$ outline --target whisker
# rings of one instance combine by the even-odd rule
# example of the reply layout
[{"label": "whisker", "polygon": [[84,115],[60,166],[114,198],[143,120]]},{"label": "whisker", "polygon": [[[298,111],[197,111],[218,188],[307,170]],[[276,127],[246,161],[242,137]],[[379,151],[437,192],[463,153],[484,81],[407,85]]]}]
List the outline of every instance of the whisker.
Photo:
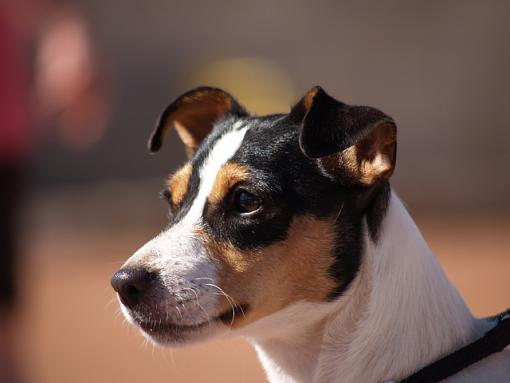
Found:
[{"label": "whisker", "polygon": [[178,313],[182,322],[183,319],[183,316],[181,311],[178,306],[179,305],[176,305],[174,306]]},{"label": "whisker", "polygon": [[176,368],[176,363],[174,354],[174,350],[172,349],[170,349],[170,356],[172,367]]},{"label": "whisker", "polygon": [[340,209],[336,217],[334,222],[336,223],[340,217],[344,207],[345,202],[342,202],[341,208]]},{"label": "whisker", "polygon": [[183,290],[191,290],[194,294],[196,299],[196,303],[200,309],[206,316],[207,321],[209,326],[211,325],[211,318],[209,314],[205,309],[200,303],[199,298],[199,296],[197,292],[194,288],[183,288]]},{"label": "whisker", "polygon": [[104,309],[106,310],[117,300],[116,297],[117,296],[113,296],[105,305]]},{"label": "whisker", "polygon": [[243,309],[242,306],[238,305],[232,297],[223,290],[223,289],[216,285],[211,283],[212,284],[206,284],[204,285],[209,286],[217,289],[220,293],[215,295],[220,295],[224,296],[230,305],[232,312],[232,319],[230,325],[231,328],[235,320],[236,312],[235,307],[239,307],[244,318],[245,314]]}]

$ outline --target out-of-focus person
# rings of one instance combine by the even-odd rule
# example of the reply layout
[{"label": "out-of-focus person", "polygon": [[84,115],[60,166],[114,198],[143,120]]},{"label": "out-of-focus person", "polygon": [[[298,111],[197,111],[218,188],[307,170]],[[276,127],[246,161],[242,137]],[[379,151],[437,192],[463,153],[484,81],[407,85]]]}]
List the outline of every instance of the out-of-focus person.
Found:
[{"label": "out-of-focus person", "polygon": [[10,2],[0,1],[0,383],[12,383],[21,381],[15,349],[16,310],[19,303],[18,282],[18,244],[22,233],[16,229],[23,198],[23,193],[35,148],[45,125],[55,127],[61,142],[71,149],[80,151],[94,145],[101,137],[106,126],[107,114],[105,84],[85,23],[77,7],[69,1],[30,1]]},{"label": "out-of-focus person", "polygon": [[0,10],[0,382],[16,382],[14,363],[14,311],[17,302],[16,275],[16,263],[17,245],[16,230],[18,214],[19,198],[21,193],[23,177],[32,146],[32,131],[29,114],[28,73],[28,67],[21,37],[8,17],[8,13]]}]

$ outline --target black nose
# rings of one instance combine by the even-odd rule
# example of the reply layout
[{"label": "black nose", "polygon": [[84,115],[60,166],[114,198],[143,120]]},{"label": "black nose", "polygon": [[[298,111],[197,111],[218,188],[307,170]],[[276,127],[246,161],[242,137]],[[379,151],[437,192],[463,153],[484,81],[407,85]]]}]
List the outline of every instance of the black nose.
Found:
[{"label": "black nose", "polygon": [[124,268],[117,271],[112,277],[111,284],[114,289],[119,295],[122,302],[131,309],[140,302],[143,296],[149,289],[154,279],[153,274],[142,268]]}]

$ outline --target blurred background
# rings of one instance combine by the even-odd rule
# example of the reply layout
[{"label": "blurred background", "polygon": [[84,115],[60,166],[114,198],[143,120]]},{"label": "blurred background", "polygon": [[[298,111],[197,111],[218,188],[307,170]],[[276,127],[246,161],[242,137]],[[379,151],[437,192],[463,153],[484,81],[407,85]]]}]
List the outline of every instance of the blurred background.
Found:
[{"label": "blurred background", "polygon": [[[443,266],[476,315],[487,316],[510,307],[510,124],[508,116],[510,100],[510,1],[498,1],[267,1],[77,0],[1,0],[0,5],[0,146],[2,246],[16,246],[16,264],[2,264],[3,270],[16,266],[19,290],[10,292],[0,315],[0,371],[16,364],[25,382],[57,383],[70,382],[263,382],[265,377],[250,346],[238,339],[171,351],[155,349],[145,343],[135,330],[124,324],[109,284],[110,276],[137,248],[165,226],[166,204],[157,198],[165,176],[184,161],[184,152],[174,133],[157,156],[148,155],[145,143],[159,113],[174,97],[196,85],[222,86],[255,113],[284,112],[312,86],[321,85],[333,96],[348,103],[373,105],[394,117],[399,128],[399,158],[393,184],[413,214]],[[11,221],[16,220],[18,231],[11,230]]]}]

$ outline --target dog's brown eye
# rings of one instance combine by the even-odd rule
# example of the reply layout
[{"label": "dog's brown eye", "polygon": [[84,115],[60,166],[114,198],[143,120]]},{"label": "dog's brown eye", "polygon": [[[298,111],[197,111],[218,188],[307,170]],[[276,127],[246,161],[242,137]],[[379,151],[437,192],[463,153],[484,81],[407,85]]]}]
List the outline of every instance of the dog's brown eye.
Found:
[{"label": "dog's brown eye", "polygon": [[236,206],[237,210],[241,213],[248,213],[253,212],[259,209],[262,204],[262,200],[258,197],[246,191],[242,191],[237,194],[236,202]]}]

